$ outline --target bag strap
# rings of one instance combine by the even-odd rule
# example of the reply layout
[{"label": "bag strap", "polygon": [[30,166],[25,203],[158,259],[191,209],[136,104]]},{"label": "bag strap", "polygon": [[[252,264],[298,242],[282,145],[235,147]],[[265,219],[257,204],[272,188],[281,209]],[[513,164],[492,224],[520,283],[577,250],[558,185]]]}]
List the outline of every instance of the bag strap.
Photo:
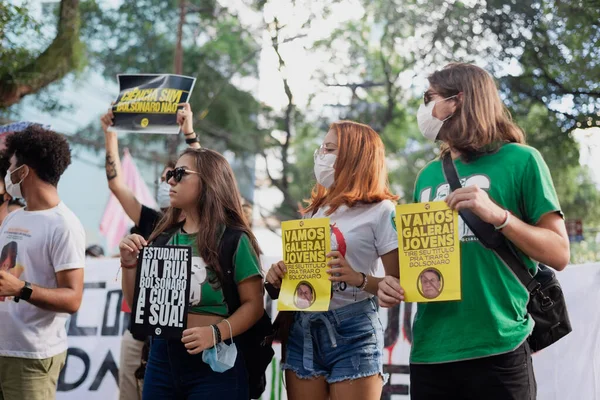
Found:
[{"label": "bag strap", "polygon": [[154,240],[150,245],[157,246],[166,246],[174,235],[183,227],[184,221],[178,223],[170,228],[160,233]]},{"label": "bag strap", "polygon": [[[531,294],[542,286],[532,275],[516,252],[514,248],[501,232],[497,231],[493,225],[483,221],[471,211],[466,209],[458,211],[465,223],[485,247],[493,251],[502,260],[505,265],[511,269],[516,276]],[[450,152],[442,158],[443,171],[446,179],[449,184],[452,191],[462,188],[456,167],[451,157]]]},{"label": "bag strap", "polygon": [[224,298],[229,310],[228,310],[231,315],[240,307],[241,303],[234,277],[235,270],[234,257],[235,252],[238,247],[243,232],[226,227],[221,239],[219,247],[219,262],[221,270],[223,273],[223,282],[221,282]]}]

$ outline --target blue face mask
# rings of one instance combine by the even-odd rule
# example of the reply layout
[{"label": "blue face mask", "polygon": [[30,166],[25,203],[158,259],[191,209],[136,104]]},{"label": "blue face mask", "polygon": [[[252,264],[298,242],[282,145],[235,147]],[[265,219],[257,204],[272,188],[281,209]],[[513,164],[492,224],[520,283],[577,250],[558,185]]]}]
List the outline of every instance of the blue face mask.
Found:
[{"label": "blue face mask", "polygon": [[216,341],[216,336],[213,327],[213,340],[215,344],[212,348],[203,351],[202,358],[204,362],[210,366],[213,371],[221,373],[231,369],[235,364],[237,356],[237,348],[233,342],[233,338],[231,326],[228,320],[225,319],[229,327],[232,344],[228,345],[222,342],[217,344]]}]

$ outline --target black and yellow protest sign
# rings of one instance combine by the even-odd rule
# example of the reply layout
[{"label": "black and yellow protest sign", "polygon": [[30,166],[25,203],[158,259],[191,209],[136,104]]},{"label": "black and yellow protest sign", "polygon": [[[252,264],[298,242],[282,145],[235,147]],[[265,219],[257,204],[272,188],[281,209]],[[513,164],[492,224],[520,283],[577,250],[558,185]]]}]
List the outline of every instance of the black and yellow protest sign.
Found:
[{"label": "black and yellow protest sign", "polygon": [[396,222],[399,243],[400,283],[405,291],[405,302],[414,302],[448,301],[461,299],[461,278],[460,249],[458,231],[458,212],[450,209],[444,201],[396,206]]},{"label": "black and yellow protest sign", "polygon": [[164,134],[176,134],[180,131],[176,118],[178,104],[187,102],[191,95],[195,82],[195,78],[180,75],[162,74],[144,74],[128,75],[120,74],[118,78],[120,93],[112,108],[114,116],[113,127],[117,132],[126,132]]},{"label": "black and yellow protest sign", "polygon": [[191,246],[152,246],[143,248],[140,256],[136,273],[136,282],[132,312],[132,333],[137,336],[151,336],[169,338],[180,338],[187,325],[187,312],[190,287],[189,283],[191,274],[192,256]]},{"label": "black and yellow protest sign", "polygon": [[287,268],[287,272],[283,280],[280,294],[278,300],[278,311],[328,311],[331,294],[331,282],[326,272],[328,268],[326,255],[330,250],[330,231],[329,218],[315,218],[282,222],[282,233],[284,262]]}]

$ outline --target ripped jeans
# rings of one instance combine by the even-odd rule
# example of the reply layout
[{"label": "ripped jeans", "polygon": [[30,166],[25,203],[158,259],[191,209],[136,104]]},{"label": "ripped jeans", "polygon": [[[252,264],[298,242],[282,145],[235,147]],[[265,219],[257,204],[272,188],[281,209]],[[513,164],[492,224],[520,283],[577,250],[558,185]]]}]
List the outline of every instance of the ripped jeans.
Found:
[{"label": "ripped jeans", "polygon": [[360,302],[325,312],[296,312],[296,316],[290,332],[286,350],[286,357],[281,369],[294,371],[299,378],[305,379],[323,375],[328,383],[332,383],[380,374],[384,384],[387,380],[387,376],[383,374],[383,327],[377,313],[378,307],[374,297]]}]

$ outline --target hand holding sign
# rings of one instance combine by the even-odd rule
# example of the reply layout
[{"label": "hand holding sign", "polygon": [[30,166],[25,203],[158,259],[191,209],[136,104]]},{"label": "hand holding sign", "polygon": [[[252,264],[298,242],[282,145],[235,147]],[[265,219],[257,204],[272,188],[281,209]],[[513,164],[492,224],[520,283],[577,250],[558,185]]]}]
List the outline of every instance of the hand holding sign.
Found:
[{"label": "hand holding sign", "polygon": [[129,235],[122,240],[119,246],[121,260],[121,264],[130,265],[136,264],[138,256],[143,247],[147,245],[146,241],[141,235],[133,234]]},{"label": "hand holding sign", "polygon": [[498,226],[502,224],[506,218],[506,211],[491,200],[487,192],[476,185],[461,188],[454,191],[444,199],[451,209],[455,210],[470,209],[473,213],[479,217],[485,222]]},{"label": "hand holding sign", "polygon": [[361,285],[363,281],[363,275],[360,273],[355,271],[348,263],[339,251],[332,251],[325,256],[328,258],[335,257],[327,263],[331,268],[326,271],[330,276],[329,280],[333,282],[346,282],[348,285],[357,287]]},{"label": "hand holding sign", "polygon": [[385,276],[384,279],[379,282],[377,296],[381,307],[389,308],[394,306],[400,304],[401,301],[404,301],[404,291],[400,285],[399,279],[392,276]]},{"label": "hand holding sign", "polygon": [[286,266],[283,260],[277,263],[272,265],[267,274],[266,277],[267,282],[271,283],[275,288],[281,288],[281,284],[287,270]]},{"label": "hand holding sign", "polygon": [[182,103],[177,105],[184,108],[178,110],[177,115],[177,123],[181,128],[182,132],[186,135],[194,132],[193,125],[193,113],[191,107],[189,103]]}]

